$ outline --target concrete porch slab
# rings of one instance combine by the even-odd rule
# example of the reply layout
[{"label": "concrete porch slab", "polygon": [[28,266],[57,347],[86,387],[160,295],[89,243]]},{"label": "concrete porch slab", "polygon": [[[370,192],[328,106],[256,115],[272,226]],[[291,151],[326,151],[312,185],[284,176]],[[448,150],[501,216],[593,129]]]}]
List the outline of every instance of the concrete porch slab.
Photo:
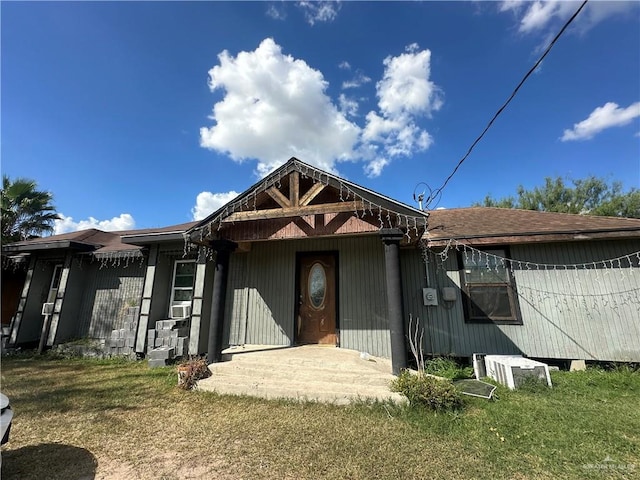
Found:
[{"label": "concrete porch slab", "polygon": [[325,346],[309,345],[291,347],[254,345],[225,349],[222,356],[225,361],[208,365],[213,375],[198,382],[198,389],[226,394],[247,395],[270,399],[283,398],[305,401],[314,401],[326,403],[347,404],[357,400],[388,400],[400,403],[405,401],[404,397],[389,390],[389,383],[394,377],[391,373],[391,360],[369,356],[363,356],[357,351]]}]

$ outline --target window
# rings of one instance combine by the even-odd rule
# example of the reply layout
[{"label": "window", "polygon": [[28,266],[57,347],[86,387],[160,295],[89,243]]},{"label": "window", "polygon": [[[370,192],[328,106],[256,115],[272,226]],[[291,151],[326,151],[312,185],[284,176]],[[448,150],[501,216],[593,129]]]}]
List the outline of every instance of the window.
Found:
[{"label": "window", "polygon": [[460,254],[459,263],[462,267],[460,272],[463,292],[465,317],[467,322],[487,322],[513,324],[522,324],[517,298],[509,266],[509,262],[504,259],[509,257],[506,249],[495,248],[482,251],[466,251]]},{"label": "window", "polygon": [[171,298],[171,306],[178,305],[191,305],[193,294],[195,267],[195,261],[193,260],[175,261]]},{"label": "window", "polygon": [[326,275],[323,266],[319,263],[315,263],[311,269],[308,280],[308,290],[312,308],[319,309],[323,306],[326,294]]},{"label": "window", "polygon": [[63,265],[58,264],[54,266],[54,271],[53,273],[49,291],[47,298],[47,303],[51,303],[55,302],[60,284],[63,269]]}]

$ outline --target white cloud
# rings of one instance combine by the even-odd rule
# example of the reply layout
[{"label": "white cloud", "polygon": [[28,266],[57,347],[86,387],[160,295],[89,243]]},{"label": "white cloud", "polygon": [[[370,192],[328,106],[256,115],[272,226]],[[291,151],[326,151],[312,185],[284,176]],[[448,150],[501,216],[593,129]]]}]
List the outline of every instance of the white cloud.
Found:
[{"label": "white cloud", "polygon": [[375,152],[375,157],[369,161],[366,171],[369,176],[378,176],[390,158],[410,155],[417,151],[422,151],[428,148],[433,141],[429,133],[417,126],[416,119],[421,116],[431,117],[432,113],[440,109],[443,103],[441,89],[430,80],[430,63],[431,53],[428,49],[420,50],[418,44],[411,44],[406,48],[406,52],[396,57],[389,56],[384,61],[385,69],[382,80],[376,85],[380,113],[370,111],[366,117],[366,125],[362,135],[363,143],[369,147],[373,144],[378,144],[376,149],[367,148],[367,153]]},{"label": "white cloud", "polygon": [[266,11],[266,15],[276,20],[282,20],[286,19],[286,12],[284,7],[279,8],[274,4],[270,4],[267,9]]},{"label": "white cloud", "polygon": [[[359,104],[356,99],[340,94],[335,103],[326,93],[328,85],[320,71],[314,69],[304,61],[282,53],[281,47],[268,37],[252,52],[241,51],[234,57],[226,50],[218,55],[219,64],[209,70],[209,84],[211,91],[222,90],[225,96],[213,106],[213,126],[200,128],[200,146],[228,155],[233,161],[257,160],[257,174],[266,175],[294,156],[325,170],[337,173],[336,161],[363,161],[369,164],[365,169],[370,175],[378,175],[395,156],[406,156],[425,149],[433,142],[431,136],[417,124],[420,117],[429,117],[442,106],[442,92],[430,79],[430,50],[422,50],[415,44],[408,46],[407,52],[395,57],[389,56],[384,61],[384,76],[376,86],[379,111],[368,112],[362,127],[348,119],[357,116]],[[368,82],[369,78],[361,75],[361,81]]]},{"label": "white cloud", "polygon": [[351,69],[351,65],[347,61],[343,61],[337,66],[341,69],[345,70],[349,70]]},{"label": "white cloud", "polygon": [[357,101],[343,94],[339,94],[339,101],[340,111],[346,116],[357,116],[359,105]]},{"label": "white cloud", "polygon": [[363,74],[362,72],[358,71],[352,79],[342,83],[342,89],[357,88],[367,83],[371,82],[371,78]]},{"label": "white cloud", "polygon": [[367,176],[372,177],[377,177],[381,175],[383,168],[389,164],[389,160],[382,157],[378,157],[368,163],[365,168],[365,172]]},{"label": "white cloud", "polygon": [[[500,3],[498,7],[499,11],[513,13],[518,20],[519,24],[518,28],[520,32],[526,34],[549,29],[557,30],[561,22],[565,22],[578,8],[581,3],[563,0],[538,1],[516,0],[507,0]],[[584,32],[606,19],[619,14],[626,14],[638,7],[638,2],[622,1],[592,1],[587,4],[575,21],[578,31]],[[546,35],[550,35],[547,30]]]},{"label": "white cloud", "polygon": [[596,108],[589,116],[588,118],[574,125],[572,129],[565,130],[561,140],[565,141],[589,139],[604,130],[609,128],[627,125],[635,118],[640,116],[640,102],[636,102],[625,108],[620,108],[616,103],[608,102],[604,106]]},{"label": "white cloud", "polygon": [[281,47],[267,37],[254,52],[241,52],[234,58],[225,50],[219,56],[220,64],[209,70],[210,90],[224,89],[227,95],[214,106],[212,117],[216,124],[209,128],[201,128],[201,146],[227,154],[238,163],[246,159],[258,159],[257,169],[260,175],[265,175],[280,165],[290,157],[295,156],[326,170],[335,171],[334,164],[336,160],[351,158],[353,145],[357,142],[360,128],[346,118],[331,101],[325,92],[327,85],[322,73],[312,68],[303,61],[281,53]]},{"label": "white cloud", "polygon": [[193,220],[202,220],[215,211],[238,196],[238,193],[234,191],[230,191],[225,193],[214,193],[205,191],[198,194],[196,198],[196,203],[191,211]]},{"label": "white cloud", "polygon": [[305,18],[309,24],[313,26],[317,22],[331,22],[336,18],[341,6],[340,1],[330,1],[304,0],[297,3],[297,6],[303,11]]},{"label": "white cloud", "polygon": [[110,231],[129,230],[135,228],[135,220],[130,214],[124,213],[109,220],[98,220],[94,217],[90,217],[86,220],[74,221],[73,217],[68,217],[60,213],[60,219],[56,220],[54,226],[54,234],[59,234],[94,228],[105,231]]},{"label": "white cloud", "polygon": [[430,115],[432,111],[440,109],[442,105],[441,91],[430,79],[430,62],[431,52],[427,49],[420,51],[416,51],[417,44],[407,47],[407,52],[395,57],[388,56],[383,62],[386,68],[382,80],[376,84],[379,106],[383,114],[387,116],[396,116],[406,114],[423,114]]}]

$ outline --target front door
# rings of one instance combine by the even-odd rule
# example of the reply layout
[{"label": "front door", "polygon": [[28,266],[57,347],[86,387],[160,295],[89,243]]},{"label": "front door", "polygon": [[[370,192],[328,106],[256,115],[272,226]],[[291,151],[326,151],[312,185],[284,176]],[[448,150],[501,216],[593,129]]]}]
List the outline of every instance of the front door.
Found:
[{"label": "front door", "polygon": [[322,253],[302,256],[299,260],[299,300],[297,324],[297,342],[304,344],[319,344],[336,345],[337,338],[336,329],[336,259],[333,253]]}]

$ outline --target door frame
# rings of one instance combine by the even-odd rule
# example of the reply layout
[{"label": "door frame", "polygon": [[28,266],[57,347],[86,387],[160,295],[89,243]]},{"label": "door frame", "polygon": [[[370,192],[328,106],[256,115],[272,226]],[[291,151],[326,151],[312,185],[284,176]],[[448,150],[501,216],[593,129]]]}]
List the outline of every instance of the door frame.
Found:
[{"label": "door frame", "polygon": [[340,306],[339,283],[339,250],[315,250],[311,251],[300,251],[296,252],[295,271],[295,288],[294,303],[293,334],[293,344],[298,345],[298,337],[297,320],[299,315],[300,301],[299,303],[300,293],[300,273],[301,259],[308,257],[312,257],[321,255],[332,256],[335,262],[334,280],[335,288],[335,315],[336,347],[340,347]]}]

